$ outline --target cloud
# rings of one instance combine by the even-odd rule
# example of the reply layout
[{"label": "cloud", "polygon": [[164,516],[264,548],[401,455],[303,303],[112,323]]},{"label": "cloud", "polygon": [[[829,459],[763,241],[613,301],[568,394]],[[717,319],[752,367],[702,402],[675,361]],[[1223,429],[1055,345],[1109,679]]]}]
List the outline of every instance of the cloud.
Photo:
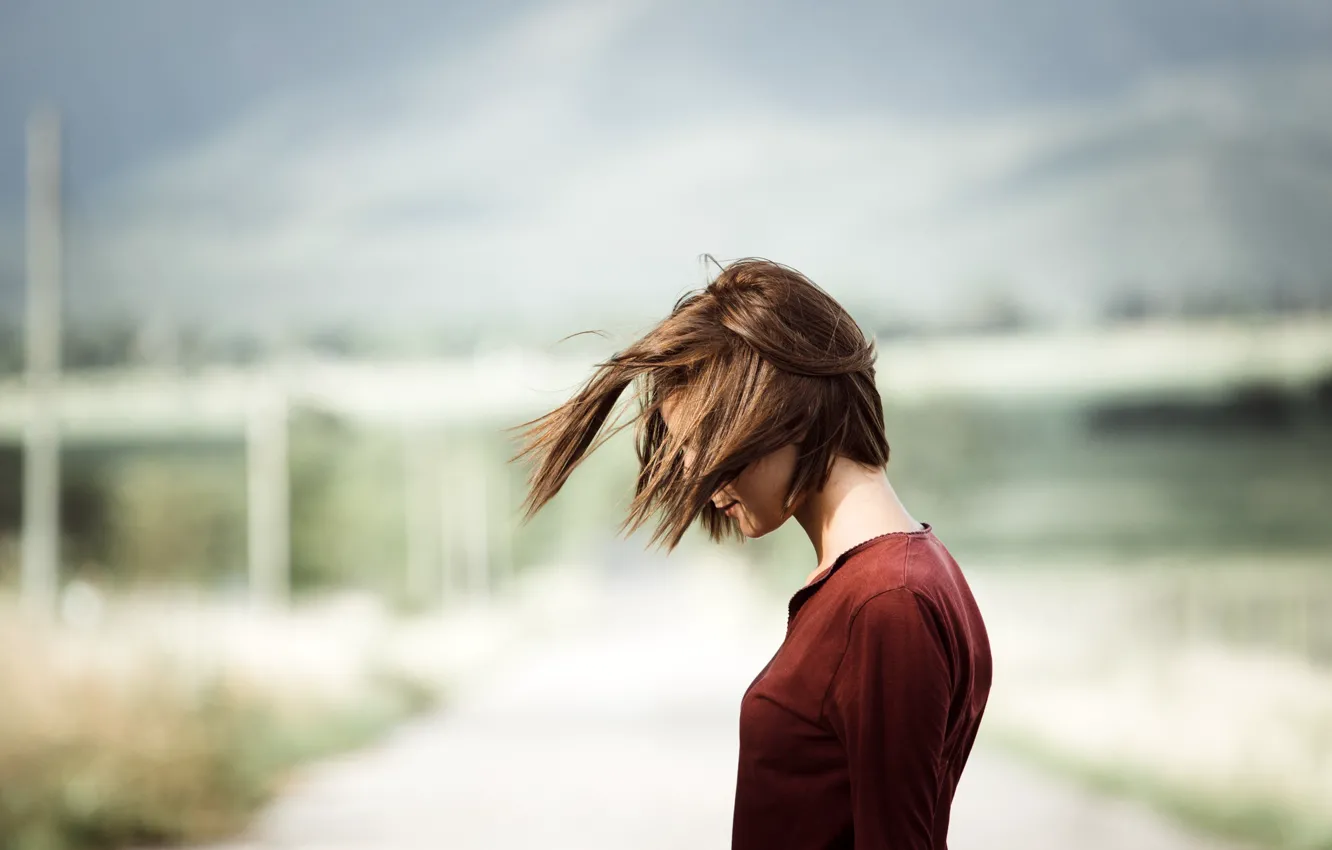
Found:
[{"label": "cloud", "polygon": [[573,2],[540,7],[464,49],[407,63],[364,83],[355,99],[339,88],[279,92],[220,133],[120,178],[86,201],[76,268],[87,299],[159,306],[228,323],[374,317],[455,325],[504,316],[523,323],[600,321],[605,315],[655,316],[702,279],[697,254],[770,256],[804,269],[837,295],[920,318],[958,311],[997,285],[1011,286],[1051,314],[1074,314],[1117,285],[1240,285],[1260,275],[1314,278],[1332,268],[1332,185],[1332,119],[1322,93],[1332,84],[1332,61],[1313,58],[1164,70],[1104,97],[950,114],[861,105],[813,114],[771,92],[759,97],[744,82],[668,65],[634,68],[643,100],[606,105],[607,82],[624,70],[622,48],[655,12],[648,4]]}]

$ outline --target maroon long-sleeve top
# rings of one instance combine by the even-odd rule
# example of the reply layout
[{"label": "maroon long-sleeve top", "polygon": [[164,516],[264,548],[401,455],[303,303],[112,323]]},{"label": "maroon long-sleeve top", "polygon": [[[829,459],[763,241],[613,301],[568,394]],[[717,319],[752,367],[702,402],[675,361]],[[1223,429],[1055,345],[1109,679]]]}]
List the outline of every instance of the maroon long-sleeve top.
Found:
[{"label": "maroon long-sleeve top", "polygon": [[964,575],[928,522],[919,531],[890,533],[864,541],[841,554],[820,577],[791,596],[786,638],[746,691],[740,706],[740,747],[731,850],[944,850],[953,795],[981,721],[991,683],[991,658],[987,630]]}]

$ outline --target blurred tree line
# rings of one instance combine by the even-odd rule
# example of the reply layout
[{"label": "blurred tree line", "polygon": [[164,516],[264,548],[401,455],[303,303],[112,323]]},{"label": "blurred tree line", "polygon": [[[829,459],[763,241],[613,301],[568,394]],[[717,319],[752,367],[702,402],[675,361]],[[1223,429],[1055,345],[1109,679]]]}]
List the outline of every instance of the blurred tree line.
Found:
[{"label": "blurred tree line", "polygon": [[[61,515],[63,579],[82,578],[99,584],[178,583],[210,587],[221,592],[243,592],[247,582],[247,489],[245,448],[239,439],[189,440],[67,446],[62,451]],[[296,594],[332,588],[362,588],[402,602],[406,590],[409,464],[417,459],[404,450],[402,432],[363,427],[320,413],[297,409],[290,418],[289,441],[291,580]],[[586,462],[558,498],[523,529],[517,526],[517,509],[526,484],[527,467],[506,462],[517,448],[496,422],[464,429],[441,429],[430,434],[438,463],[439,501],[431,506],[440,536],[431,539],[432,561],[438,569],[451,562],[454,574],[466,573],[467,544],[475,545],[478,500],[485,508],[484,550],[488,559],[508,561],[502,568],[522,570],[537,562],[593,552],[610,537],[613,518],[627,503],[633,480],[633,455],[627,430]],[[21,511],[21,446],[0,445],[0,583],[17,581]],[[434,574],[430,593],[443,593],[442,575]]]},{"label": "blurred tree line", "polygon": [[[333,321],[275,331],[252,328],[216,328],[188,322],[176,322],[161,314],[146,318],[122,316],[69,318],[63,330],[63,366],[70,370],[146,366],[166,366],[189,369],[210,365],[245,365],[293,351],[331,357],[422,356],[464,356],[486,346],[522,344],[559,338],[563,333],[508,319],[472,322],[462,326],[432,327],[425,323],[409,327]],[[1321,285],[1297,285],[1274,278],[1264,285],[1222,287],[1184,286],[1165,288],[1127,281],[1105,293],[1096,303],[1095,319],[1105,325],[1156,319],[1258,318],[1332,312],[1332,279]],[[1003,333],[1041,327],[1044,320],[1011,280],[996,278],[978,283],[976,295],[942,321],[890,311],[872,292],[842,299],[853,315],[881,338],[902,338],[942,332]],[[0,375],[21,370],[25,359],[21,316],[0,317]],[[586,323],[587,327],[608,327],[623,323],[610,316]]]},{"label": "blurred tree line", "polygon": [[[1030,552],[1134,556],[1147,552],[1332,551],[1332,530],[1325,513],[1332,500],[1332,391],[1326,381],[1319,392],[1281,400],[1282,415],[1270,416],[1271,396],[1241,389],[1232,399],[1181,410],[1173,400],[1161,408],[1115,409],[1055,399],[1039,402],[961,401],[890,405],[885,415],[892,452],[889,473],[916,517],[933,523],[961,558],[1017,557]],[[65,574],[105,583],[182,582],[241,592],[246,582],[246,477],[244,446],[236,441],[69,446],[64,451],[62,497]],[[365,428],[309,411],[296,411],[291,418],[289,460],[292,580],[297,593],[332,587],[357,587],[400,598],[407,586],[408,484],[410,458],[399,430]],[[486,556],[518,571],[548,560],[603,558],[631,498],[636,464],[628,428],[583,463],[556,499],[525,528],[516,523],[528,469],[506,461],[515,449],[499,423],[433,433],[439,461],[441,547],[435,554],[461,570],[479,502],[486,507]],[[0,450],[0,581],[16,579],[21,483],[21,449],[12,444]],[[776,534],[737,545],[779,583],[808,574],[812,552],[793,522]],[[711,544],[691,531],[684,548]],[[483,486],[474,478],[477,467],[487,470]]]}]

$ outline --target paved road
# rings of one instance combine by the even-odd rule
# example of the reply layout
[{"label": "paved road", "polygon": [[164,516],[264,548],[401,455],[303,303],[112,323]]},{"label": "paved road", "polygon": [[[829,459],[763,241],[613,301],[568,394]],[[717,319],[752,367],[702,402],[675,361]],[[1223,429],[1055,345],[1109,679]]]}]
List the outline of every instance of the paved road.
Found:
[{"label": "paved road", "polygon": [[[773,651],[784,627],[784,611],[768,603],[746,607],[717,580],[681,581],[657,573],[621,580],[603,607],[575,612],[530,647],[476,680],[449,709],[404,726],[377,747],[311,767],[257,823],[250,837],[228,848],[305,850],[656,850],[723,850],[728,847],[737,740],[738,696]],[[953,850],[1042,850],[1049,849],[1215,850],[1219,845],[1186,835],[1137,807],[1080,793],[988,750],[977,749],[959,790],[950,842]]]}]

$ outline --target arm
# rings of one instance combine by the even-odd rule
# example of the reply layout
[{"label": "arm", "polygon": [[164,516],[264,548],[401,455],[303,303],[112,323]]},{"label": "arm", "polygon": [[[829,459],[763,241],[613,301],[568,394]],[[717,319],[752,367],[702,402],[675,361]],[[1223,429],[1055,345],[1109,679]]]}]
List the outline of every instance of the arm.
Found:
[{"label": "arm", "polygon": [[927,850],[932,847],[940,768],[952,691],[950,668],[938,635],[927,620],[916,595],[904,587],[872,596],[852,617],[847,648],[824,699],[826,715],[847,751],[856,850]]}]

